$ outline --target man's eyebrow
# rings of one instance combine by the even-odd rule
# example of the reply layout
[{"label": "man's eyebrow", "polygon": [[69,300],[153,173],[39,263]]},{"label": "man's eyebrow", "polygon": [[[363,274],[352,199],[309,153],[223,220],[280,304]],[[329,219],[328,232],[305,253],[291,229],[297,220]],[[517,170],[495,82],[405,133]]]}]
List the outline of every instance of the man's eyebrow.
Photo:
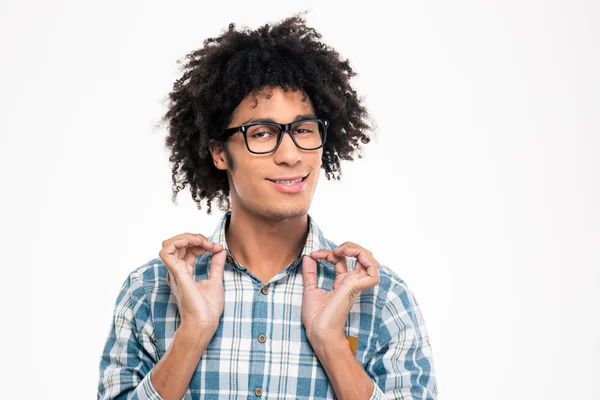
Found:
[{"label": "man's eyebrow", "polygon": [[[277,123],[277,122],[270,118],[250,118],[239,125],[245,125],[247,124],[256,122],[261,123]],[[312,118],[316,118],[316,115],[312,114],[302,114],[300,115],[296,115],[295,119],[291,122],[295,122],[303,119]]]}]

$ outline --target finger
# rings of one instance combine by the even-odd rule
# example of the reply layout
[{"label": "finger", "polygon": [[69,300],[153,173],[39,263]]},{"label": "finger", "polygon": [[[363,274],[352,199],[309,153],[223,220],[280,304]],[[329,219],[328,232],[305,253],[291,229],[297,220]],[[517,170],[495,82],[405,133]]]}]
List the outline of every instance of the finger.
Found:
[{"label": "finger", "polygon": [[312,252],[310,255],[311,258],[316,259],[324,259],[334,264],[340,261],[345,258],[342,256],[336,256],[333,252],[332,250],[326,249],[322,249]]},{"label": "finger", "polygon": [[166,279],[169,286],[172,290],[173,291],[178,293],[179,292],[179,288],[178,288],[176,279],[168,270],[167,273]]},{"label": "finger", "polygon": [[348,267],[346,257],[342,256],[336,256],[331,250],[327,249],[322,249],[315,252],[311,253],[311,257],[315,259],[325,259],[330,262],[334,264],[334,270],[336,275],[343,274],[348,272]]},{"label": "finger", "polygon": [[[333,253],[337,256],[340,257],[344,257],[349,255],[343,253],[349,248],[359,248],[361,247],[352,242],[344,242],[344,243],[338,246],[337,248],[333,249]],[[356,270],[356,265],[355,268]]]},{"label": "finger", "polygon": [[163,251],[169,254],[171,254],[185,261],[189,265],[195,264],[195,257],[199,255],[203,254],[207,251],[212,252],[222,251],[222,245],[211,242],[202,236],[188,234],[186,235],[180,235],[167,241],[163,241]]},{"label": "finger", "polygon": [[207,238],[202,235],[197,234],[199,235],[190,235],[196,239],[200,239],[200,245],[205,251],[212,252],[214,253],[219,252],[223,249],[222,245],[219,244],[211,241]]},{"label": "finger", "polygon": [[[360,291],[374,286],[380,283],[379,272],[380,264],[373,257],[371,253],[362,248],[350,248],[348,247],[343,250],[343,254],[350,257],[357,257],[357,262],[355,265],[355,270],[360,276],[356,285],[355,288]],[[364,274],[363,270],[366,270],[366,277]]]},{"label": "finger", "polygon": [[308,256],[304,256],[302,260],[302,272],[304,288],[305,293],[311,290],[318,289],[317,278],[317,271],[316,273],[317,266],[317,262],[313,258]]},{"label": "finger", "polygon": [[207,238],[200,234],[189,234],[189,236],[200,241],[199,244],[205,251],[214,252],[212,253],[219,252],[222,250],[222,245],[219,244],[211,241]]},{"label": "finger", "polygon": [[195,236],[199,238],[200,236],[204,237],[201,235],[195,235],[187,233],[182,234],[176,235],[170,238],[163,241],[161,245],[162,245],[163,248],[167,247],[169,244],[170,243],[176,240],[184,238],[189,235]]},{"label": "finger", "polygon": [[175,274],[170,269],[167,273],[167,282],[172,291],[176,298],[181,299],[183,295],[185,297],[194,295],[195,287],[195,281],[192,274],[187,273],[181,274]]},{"label": "finger", "polygon": [[194,248],[194,252],[199,252],[198,256],[206,251],[213,252],[217,252],[222,250],[222,245],[213,242],[209,240],[202,235],[198,234],[180,234],[166,241],[163,241],[163,249],[170,253],[173,253],[177,250],[185,250],[190,247]]},{"label": "finger", "polygon": [[204,245],[191,245],[191,243],[185,248],[180,251],[185,251],[184,260],[190,265],[195,265],[197,256],[200,256],[208,251],[214,253],[222,251],[222,245],[211,242],[207,239],[201,239]]},{"label": "finger", "polygon": [[194,241],[193,245],[198,245],[201,239],[197,239],[184,237],[180,237],[178,238],[174,238],[167,241],[165,243],[163,246],[164,251],[169,254],[176,255],[178,258],[180,255],[180,250],[185,249],[189,244],[190,246],[190,241]]},{"label": "finger", "polygon": [[374,265],[367,268],[367,275],[359,275],[358,281],[355,287],[359,292],[379,284],[380,281],[378,268]]},{"label": "finger", "polygon": [[167,271],[166,278],[166,280],[169,286],[170,287],[172,288],[173,287],[171,281],[171,276],[169,271]]},{"label": "finger", "polygon": [[355,243],[351,242],[344,242],[344,243],[340,245],[336,248],[333,251],[335,255],[339,256],[343,253],[345,249],[350,248],[358,248],[362,249],[367,252],[369,251],[365,249],[361,246]]},{"label": "finger", "polygon": [[364,276],[365,275],[361,276],[360,276],[354,285],[354,289],[359,292],[361,292],[366,289],[376,286],[379,282],[379,276],[372,276],[368,275]]},{"label": "finger", "polygon": [[201,239],[207,239],[204,235],[200,234],[195,234],[187,232],[185,233],[179,234],[167,239],[162,242],[162,244],[163,248],[168,241],[176,240],[182,238],[186,238],[193,237]]},{"label": "finger", "polygon": [[176,283],[174,278],[168,271],[167,274],[167,278],[166,276],[167,281],[172,293],[175,295],[176,299],[180,299],[181,294],[179,288]]},{"label": "finger", "polygon": [[195,262],[190,259],[190,255],[195,256],[188,250],[193,243],[194,239],[183,237],[185,238],[178,239],[173,242],[176,248],[174,255],[183,261],[189,274],[193,273],[192,272],[192,268],[190,268],[190,264],[195,264]]},{"label": "finger", "polygon": [[340,250],[343,255],[350,257],[356,257],[361,266],[366,268],[368,273],[370,267],[372,266],[379,269],[379,264],[367,250],[361,247],[345,247]]},{"label": "finger", "polygon": [[219,252],[212,255],[210,264],[209,275],[208,279],[222,282],[223,281],[225,261],[228,253],[225,249]]},{"label": "finger", "polygon": [[189,247],[183,259],[188,266],[193,266],[195,265],[197,256],[194,251],[192,251]]},{"label": "finger", "polygon": [[198,290],[196,286],[196,282],[194,276],[188,273],[181,276],[174,277],[177,283],[177,290],[180,295],[181,300],[185,302],[189,301],[194,298],[197,294]]},{"label": "finger", "polygon": [[180,278],[180,277],[186,275],[191,276],[186,263],[181,259],[173,254],[169,254],[161,250],[162,251],[158,253],[173,278],[175,278],[177,282]]}]

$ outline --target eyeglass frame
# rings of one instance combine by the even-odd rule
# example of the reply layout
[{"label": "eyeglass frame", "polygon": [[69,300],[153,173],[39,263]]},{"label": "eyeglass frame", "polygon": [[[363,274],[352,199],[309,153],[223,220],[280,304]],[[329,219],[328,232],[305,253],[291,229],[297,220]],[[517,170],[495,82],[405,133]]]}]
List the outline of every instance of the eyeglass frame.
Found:
[{"label": "eyeglass frame", "polygon": [[[222,132],[225,136],[224,140],[225,140],[237,132],[242,132],[246,146],[249,151],[254,154],[268,154],[276,151],[282,141],[284,133],[288,133],[296,147],[302,150],[309,151],[317,150],[323,147],[326,141],[327,133],[327,129],[329,125],[329,121],[326,119],[316,118],[307,118],[284,124],[273,122],[254,122],[226,129]],[[272,150],[265,152],[256,152],[251,150],[247,138],[247,129],[257,125],[268,125],[278,127],[280,131],[277,138],[277,142],[275,146]],[[321,122],[323,125],[323,133],[322,142],[319,147],[308,149],[301,147],[296,141],[291,131],[293,126],[305,122],[310,122],[313,121]]]}]

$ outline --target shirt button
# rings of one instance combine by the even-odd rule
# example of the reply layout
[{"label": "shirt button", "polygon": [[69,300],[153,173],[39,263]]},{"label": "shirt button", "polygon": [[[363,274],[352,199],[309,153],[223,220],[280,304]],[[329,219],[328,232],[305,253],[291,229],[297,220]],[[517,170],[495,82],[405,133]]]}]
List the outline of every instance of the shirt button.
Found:
[{"label": "shirt button", "polygon": [[229,263],[233,263],[233,258],[231,256],[227,256],[227,262]]},{"label": "shirt button", "polygon": [[262,396],[262,392],[263,393],[261,389],[260,388],[256,388],[254,392],[257,397],[258,397]]},{"label": "shirt button", "polygon": [[268,287],[263,287],[261,290],[262,294],[267,295],[269,291]]},{"label": "shirt button", "polygon": [[261,335],[258,336],[258,338],[259,342],[264,343],[266,340],[266,336],[261,334]]}]

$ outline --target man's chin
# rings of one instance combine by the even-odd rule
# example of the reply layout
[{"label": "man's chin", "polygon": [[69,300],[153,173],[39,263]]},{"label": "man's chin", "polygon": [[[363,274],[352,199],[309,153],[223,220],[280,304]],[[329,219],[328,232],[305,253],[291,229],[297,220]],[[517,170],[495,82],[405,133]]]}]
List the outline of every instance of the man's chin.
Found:
[{"label": "man's chin", "polygon": [[280,221],[282,220],[298,218],[305,216],[308,212],[308,206],[291,205],[288,207],[281,206],[275,207],[270,207],[263,210],[263,215],[268,219]]}]

